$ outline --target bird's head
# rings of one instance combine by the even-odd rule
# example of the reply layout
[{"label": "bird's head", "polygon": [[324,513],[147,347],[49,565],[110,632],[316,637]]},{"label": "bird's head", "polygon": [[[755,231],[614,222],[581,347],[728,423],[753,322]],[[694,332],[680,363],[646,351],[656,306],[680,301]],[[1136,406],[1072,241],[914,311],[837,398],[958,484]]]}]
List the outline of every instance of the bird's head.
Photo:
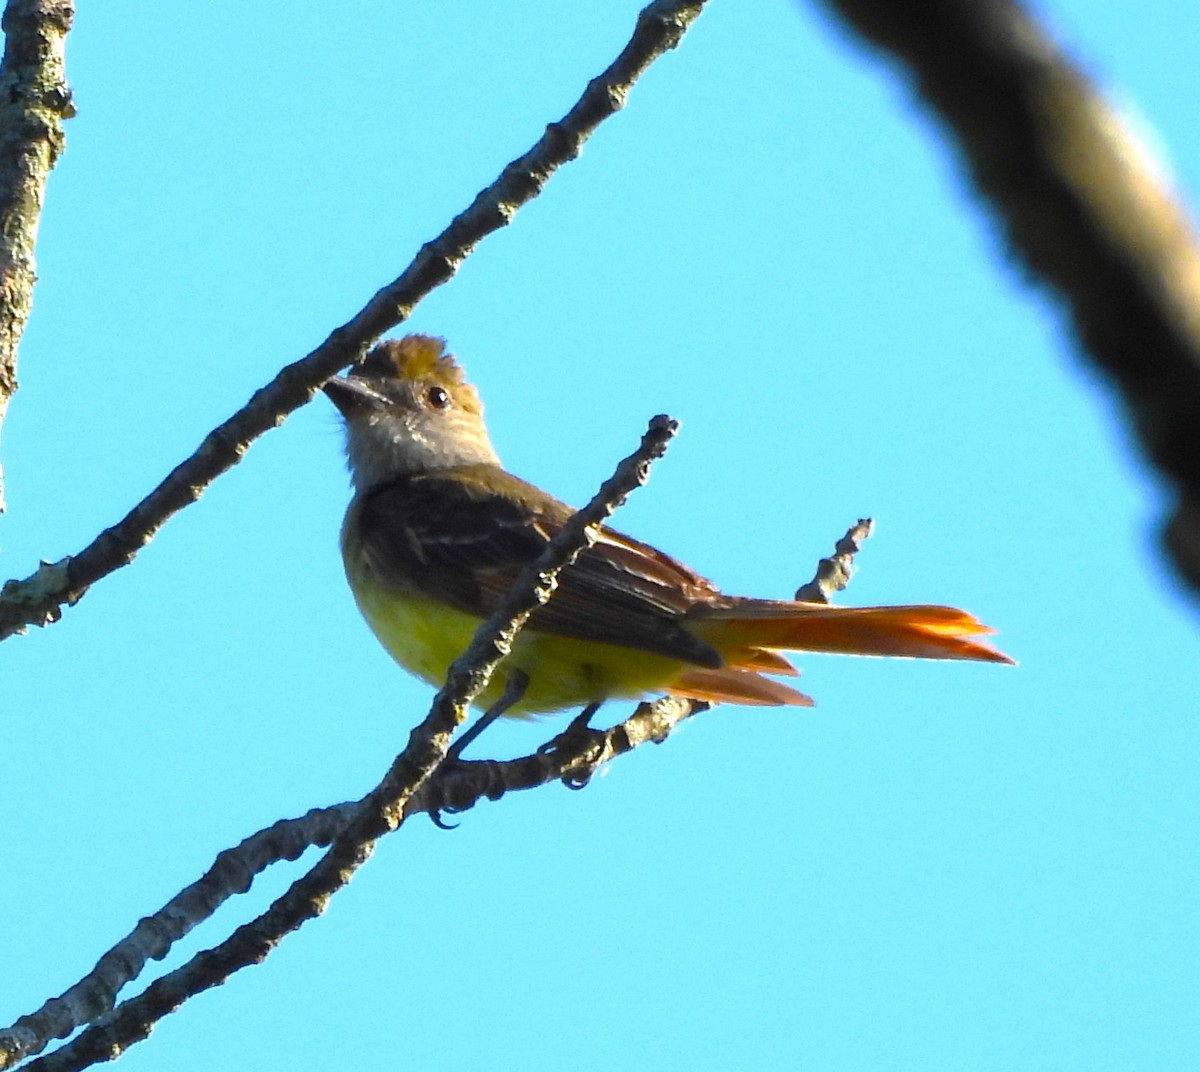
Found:
[{"label": "bird's head", "polygon": [[344,419],[348,463],[355,486],[361,490],[398,476],[479,463],[500,463],[488,437],[478,395],[441,339],[411,334],[405,338],[381,341],[347,377],[334,377],[323,388]]}]

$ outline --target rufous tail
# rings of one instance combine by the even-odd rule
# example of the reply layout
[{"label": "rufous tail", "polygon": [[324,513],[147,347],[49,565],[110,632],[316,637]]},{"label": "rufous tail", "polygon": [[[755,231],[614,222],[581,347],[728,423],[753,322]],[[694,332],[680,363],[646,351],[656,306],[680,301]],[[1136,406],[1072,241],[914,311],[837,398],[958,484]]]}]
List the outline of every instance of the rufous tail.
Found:
[{"label": "rufous tail", "polygon": [[851,608],[820,604],[745,599],[698,606],[687,615],[685,628],[720,652],[726,667],[714,670],[689,667],[673,681],[669,691],[701,699],[759,705],[811,705],[812,699],[781,683],[762,677],[760,673],[795,674],[795,670],[778,651],[804,651],[872,656],[967,660],[1012,664],[1012,659],[977,638],[994,632],[965,611],[947,607],[927,605]]}]

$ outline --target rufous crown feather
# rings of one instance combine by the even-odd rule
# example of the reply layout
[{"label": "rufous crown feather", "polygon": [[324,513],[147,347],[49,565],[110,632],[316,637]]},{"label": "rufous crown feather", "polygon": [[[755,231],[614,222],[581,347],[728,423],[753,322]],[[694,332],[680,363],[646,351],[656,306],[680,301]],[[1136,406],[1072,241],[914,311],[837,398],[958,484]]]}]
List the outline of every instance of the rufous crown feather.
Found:
[{"label": "rufous crown feather", "polygon": [[453,391],[460,404],[469,412],[482,413],[482,406],[474,387],[466,381],[464,371],[453,355],[447,351],[444,339],[420,334],[411,334],[398,339],[384,339],[372,349],[359,367],[351,372],[351,376],[366,380],[374,379],[384,381],[396,379],[409,382],[419,380],[440,384]]}]

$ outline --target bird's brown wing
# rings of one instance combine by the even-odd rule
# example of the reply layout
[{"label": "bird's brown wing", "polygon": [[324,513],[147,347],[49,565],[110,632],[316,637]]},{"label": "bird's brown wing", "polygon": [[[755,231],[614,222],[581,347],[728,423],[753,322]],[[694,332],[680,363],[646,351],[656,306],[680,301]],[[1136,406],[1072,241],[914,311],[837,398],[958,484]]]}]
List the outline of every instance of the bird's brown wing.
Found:
[{"label": "bird's brown wing", "polygon": [[[573,512],[571,508],[495,466],[479,465],[394,479],[363,494],[358,517],[365,561],[380,582],[398,591],[430,596],[480,618],[489,615],[523,566],[535,559]],[[723,665],[717,651],[682,628],[678,619],[693,605],[717,594],[711,583],[656,549],[607,529],[561,576],[559,588],[550,602],[533,613],[530,626],[548,633],[622,645],[713,668]]]}]

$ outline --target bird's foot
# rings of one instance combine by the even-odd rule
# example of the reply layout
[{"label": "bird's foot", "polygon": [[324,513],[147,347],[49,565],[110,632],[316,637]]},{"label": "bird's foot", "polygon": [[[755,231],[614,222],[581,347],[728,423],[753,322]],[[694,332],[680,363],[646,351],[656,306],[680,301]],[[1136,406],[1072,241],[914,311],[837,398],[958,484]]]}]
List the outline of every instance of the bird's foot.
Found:
[{"label": "bird's foot", "polygon": [[561,781],[568,788],[576,791],[585,787],[600,765],[606,740],[605,732],[590,726],[590,720],[602,704],[598,703],[588,704],[559,735],[539,747],[538,755],[552,757],[567,753],[577,757],[571,768],[562,774]]}]

